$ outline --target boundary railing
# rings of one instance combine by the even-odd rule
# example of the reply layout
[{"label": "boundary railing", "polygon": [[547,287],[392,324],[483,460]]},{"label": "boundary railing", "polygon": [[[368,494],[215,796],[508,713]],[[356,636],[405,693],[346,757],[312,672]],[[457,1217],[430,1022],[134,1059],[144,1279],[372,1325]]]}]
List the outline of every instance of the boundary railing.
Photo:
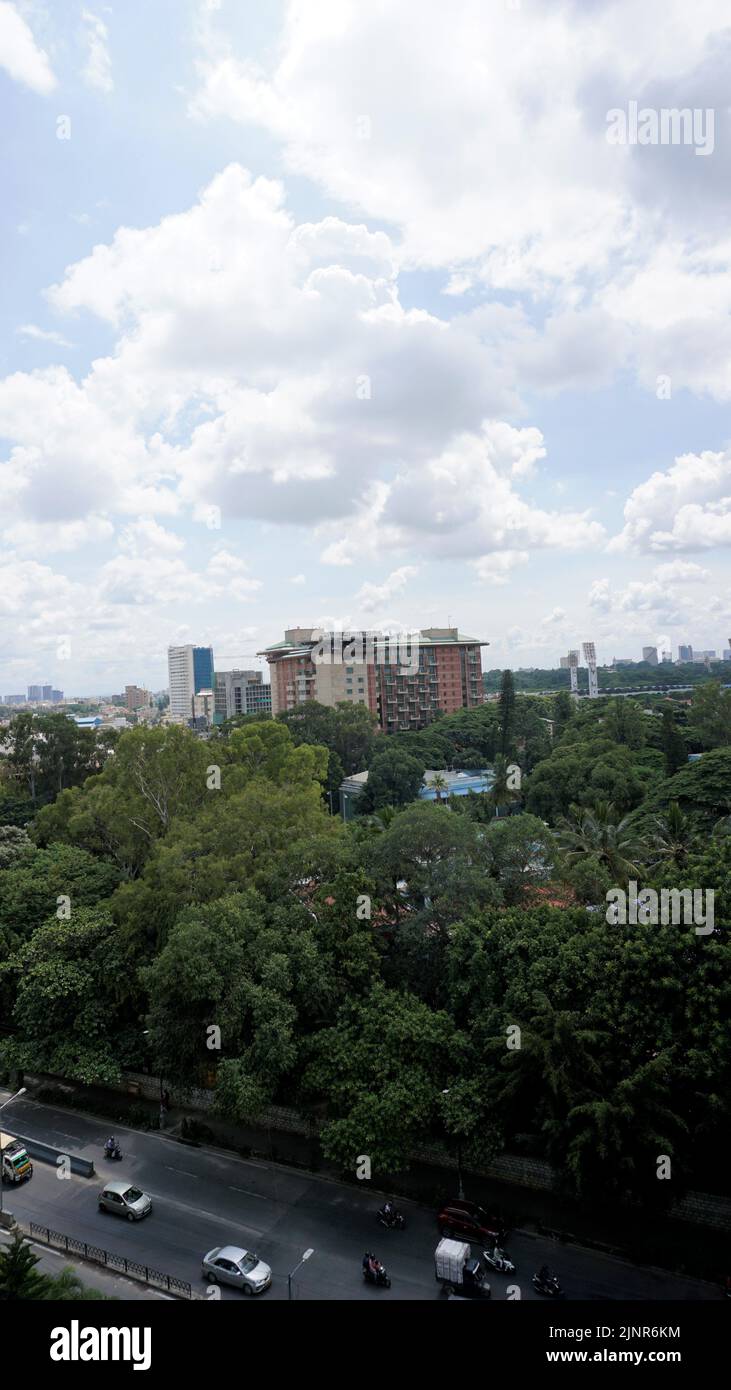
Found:
[{"label": "boundary railing", "polygon": [[195,1296],[190,1283],[157,1270],[150,1266],[113,1253],[34,1222],[29,1222],[30,1236],[42,1241],[50,1247],[63,1249],[66,1253],[75,1254],[82,1258],[103,1266],[113,1272],[123,1274],[154,1287],[163,1289],[175,1296],[192,1300]]}]

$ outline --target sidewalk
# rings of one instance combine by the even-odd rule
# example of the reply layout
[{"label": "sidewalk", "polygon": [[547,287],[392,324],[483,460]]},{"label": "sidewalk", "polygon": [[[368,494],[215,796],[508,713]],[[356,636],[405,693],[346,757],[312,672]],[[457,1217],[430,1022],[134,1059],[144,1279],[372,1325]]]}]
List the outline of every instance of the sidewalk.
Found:
[{"label": "sidewalk", "polygon": [[[39,1257],[38,1270],[45,1274],[57,1276],[66,1268],[72,1268],[85,1286],[116,1300],[150,1300],[176,1301],[161,1291],[149,1288],[141,1283],[79,1259],[66,1256],[63,1252],[50,1249],[40,1241],[28,1240],[34,1254]],[[0,1245],[6,1246],[12,1243],[12,1234],[0,1229]]]}]

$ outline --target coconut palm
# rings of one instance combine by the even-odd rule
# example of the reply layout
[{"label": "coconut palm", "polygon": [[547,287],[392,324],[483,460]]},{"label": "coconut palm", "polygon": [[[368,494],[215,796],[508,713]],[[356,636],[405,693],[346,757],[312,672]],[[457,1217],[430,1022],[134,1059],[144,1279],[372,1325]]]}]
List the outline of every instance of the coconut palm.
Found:
[{"label": "coconut palm", "polygon": [[448,783],[446,778],[440,772],[435,772],[430,781],[427,785],[435,791],[437,801],[441,802],[443,793],[448,790]]},{"label": "coconut palm", "polygon": [[509,806],[520,799],[520,793],[509,785],[509,769],[511,765],[506,757],[502,755],[497,755],[494,761],[493,768],[493,781],[490,790],[485,794],[486,800],[498,816],[502,807]]},{"label": "coconut palm", "polygon": [[624,883],[631,877],[641,877],[640,857],[647,852],[647,846],[631,827],[629,816],[619,819],[612,803],[599,801],[592,809],[571,805],[569,816],[561,818],[554,835],[567,865],[572,866],[590,855],[606,866],[617,883]]},{"label": "coconut palm", "polygon": [[678,802],[671,802],[664,816],[653,817],[650,823],[649,844],[655,859],[673,863],[681,868],[687,858],[690,823],[681,810]]}]

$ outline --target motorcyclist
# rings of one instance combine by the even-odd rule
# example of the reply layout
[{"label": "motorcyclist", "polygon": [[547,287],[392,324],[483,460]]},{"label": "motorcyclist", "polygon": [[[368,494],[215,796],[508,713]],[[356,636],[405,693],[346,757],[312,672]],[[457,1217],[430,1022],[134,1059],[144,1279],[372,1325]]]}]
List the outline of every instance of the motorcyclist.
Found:
[{"label": "motorcyclist", "polygon": [[116,1139],[114,1136],[110,1136],[107,1140],[105,1146],[105,1151],[109,1154],[115,1153],[118,1147]]},{"label": "motorcyclist", "polygon": [[539,1271],[538,1278],[541,1283],[548,1284],[551,1280],[551,1275],[548,1266],[544,1264]]},{"label": "motorcyclist", "polygon": [[382,1214],[385,1220],[390,1224],[395,1216],[395,1209],[392,1202],[387,1199],[382,1209]]}]

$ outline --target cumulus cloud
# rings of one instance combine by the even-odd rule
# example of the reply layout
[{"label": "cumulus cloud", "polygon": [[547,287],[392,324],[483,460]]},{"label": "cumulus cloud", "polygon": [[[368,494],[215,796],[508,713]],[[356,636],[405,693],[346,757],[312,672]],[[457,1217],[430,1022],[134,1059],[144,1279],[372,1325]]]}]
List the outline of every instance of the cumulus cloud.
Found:
[{"label": "cumulus cloud", "polygon": [[387,577],[380,585],[369,582],[364,583],[355,597],[355,601],[365,613],[370,613],[380,610],[396,596],[402,592],[408,581],[419,572],[416,566],[403,566],[392,572]]},{"label": "cumulus cloud", "polygon": [[654,551],[680,551],[701,550],[731,544],[731,450],[690,454],[680,455],[666,472],[657,471],[645,482],[635,488],[624,505],[624,529],[609,542],[609,551],[645,550]]},{"label": "cumulus cloud", "polygon": [[30,27],[15,5],[5,0],[0,0],[0,66],[15,80],[41,95],[47,95],[56,87],[56,81],[47,54],[36,43]]}]

